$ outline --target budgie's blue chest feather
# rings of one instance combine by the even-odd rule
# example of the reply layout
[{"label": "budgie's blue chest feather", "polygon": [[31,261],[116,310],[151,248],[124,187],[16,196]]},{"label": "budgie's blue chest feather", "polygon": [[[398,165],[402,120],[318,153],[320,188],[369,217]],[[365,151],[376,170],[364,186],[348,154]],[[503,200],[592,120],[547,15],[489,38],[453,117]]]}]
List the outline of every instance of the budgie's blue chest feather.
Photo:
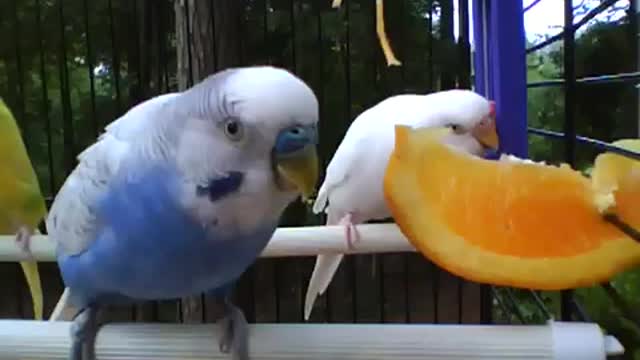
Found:
[{"label": "budgie's blue chest feather", "polygon": [[[271,236],[275,227],[251,235],[225,239],[221,236],[217,239],[184,244],[181,238],[148,238],[148,241],[133,242],[129,244],[117,243],[111,239],[101,238],[87,251],[78,256],[61,258],[59,264],[67,283],[70,287],[87,290],[91,293],[114,293],[135,299],[171,299],[216,289],[238,278],[260,253]],[[161,246],[154,242],[162,242]]]},{"label": "budgie's blue chest feather", "polygon": [[180,206],[171,190],[174,183],[165,170],[159,169],[149,173],[138,182],[114,186],[98,208],[106,225],[101,227],[91,245],[83,252],[74,256],[59,255],[58,262],[66,285],[71,288],[76,302],[80,305],[115,297],[141,300],[177,298],[214,290],[235,281],[263,250],[276,228],[277,223],[266,223],[259,228],[242,234],[212,225],[206,229],[185,212]]}]

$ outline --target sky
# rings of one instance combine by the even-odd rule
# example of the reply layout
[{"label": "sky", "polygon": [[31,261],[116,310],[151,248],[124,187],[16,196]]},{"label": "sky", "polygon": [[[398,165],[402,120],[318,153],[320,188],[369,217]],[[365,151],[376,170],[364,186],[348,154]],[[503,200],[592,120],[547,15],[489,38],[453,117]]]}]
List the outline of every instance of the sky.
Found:
[{"label": "sky", "polygon": [[[533,42],[540,36],[548,35],[552,35],[560,32],[564,22],[563,4],[564,0],[541,0],[538,4],[529,10],[524,15],[525,30],[528,39]],[[630,0],[620,0],[617,5],[628,6]],[[535,0],[522,0],[524,8]],[[458,29],[457,20],[455,16],[455,25],[456,38]],[[469,27],[471,32],[470,37],[473,38],[473,24]],[[454,7],[457,9],[458,0],[454,0]],[[581,1],[577,0],[572,1],[576,5]],[[517,0],[500,0],[503,1],[519,1]],[[579,16],[575,21],[580,20]],[[594,2],[588,0],[586,2]]]}]

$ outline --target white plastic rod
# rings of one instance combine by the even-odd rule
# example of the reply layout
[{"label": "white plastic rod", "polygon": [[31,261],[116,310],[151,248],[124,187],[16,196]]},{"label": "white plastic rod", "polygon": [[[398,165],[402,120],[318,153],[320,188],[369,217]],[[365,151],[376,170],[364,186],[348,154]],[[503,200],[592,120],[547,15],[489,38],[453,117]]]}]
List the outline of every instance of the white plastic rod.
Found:
[{"label": "white plastic rod", "polygon": [[[402,234],[396,224],[364,224],[356,226],[361,240],[354,244],[355,250],[348,250],[344,227],[340,226],[318,226],[278,228],[261,257],[314,256],[321,253],[345,253],[349,254],[360,253],[405,252],[412,252],[416,250]],[[31,250],[35,259],[39,261],[55,261],[55,244],[42,235],[34,235],[31,240]],[[15,244],[13,236],[1,235],[0,240],[0,262],[11,262],[25,260],[25,256]]]},{"label": "white plastic rod", "polygon": [[[606,360],[607,346],[615,345],[612,353],[619,353],[621,348],[616,340],[606,339],[596,324],[552,322],[546,325],[528,326],[432,325],[360,324],[264,324],[250,325],[250,352],[253,360],[295,359],[300,360],[322,359],[395,360],[471,360],[475,359],[516,360]],[[96,342],[97,360],[202,360],[230,359],[229,355],[219,353],[217,343],[218,327],[214,324],[107,324],[100,329]],[[66,359],[70,343],[69,322],[42,322],[26,320],[0,320],[0,360],[49,360]]]}]

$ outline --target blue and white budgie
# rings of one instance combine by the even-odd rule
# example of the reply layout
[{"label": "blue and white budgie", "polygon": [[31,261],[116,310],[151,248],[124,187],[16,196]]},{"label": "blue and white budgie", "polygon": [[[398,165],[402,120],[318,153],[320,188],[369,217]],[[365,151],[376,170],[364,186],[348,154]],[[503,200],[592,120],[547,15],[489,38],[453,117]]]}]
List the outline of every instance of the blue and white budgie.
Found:
[{"label": "blue and white budgie", "polygon": [[318,174],[318,163],[316,154],[318,105],[315,95],[305,83],[285,70],[261,66],[225,70],[209,77],[186,91],[159,96],[138,105],[108,126],[97,142],[79,154],[79,163],[57,194],[47,220],[48,235],[57,244],[57,259],[65,284],[70,290],[70,302],[80,310],[74,319],[70,360],[95,359],[96,309],[103,304],[122,304],[134,301],[172,299],[204,293],[214,294],[225,308],[220,350],[231,353],[234,359],[248,360],[248,328],[243,313],[229,301],[228,295],[231,286],[262,252],[275,230],[284,208],[301,193],[305,198],[314,191]]},{"label": "blue and white budgie", "polygon": [[[482,154],[486,147],[497,149],[498,141],[495,125],[495,104],[473,91],[457,89],[437,92],[426,95],[405,94],[390,97],[363,112],[353,121],[328,166],[325,178],[319,190],[313,208],[314,213],[327,212],[327,225],[344,225],[347,245],[351,248],[359,236],[354,225],[368,221],[389,218],[391,214],[386,205],[383,192],[383,179],[387,164],[394,145],[394,126],[400,124],[414,127],[451,126],[455,132],[445,140],[449,144],[474,154]],[[305,320],[308,320],[316,298],[326,291],[342,259],[343,254],[323,254],[318,256],[308,287],[305,300]]]}]

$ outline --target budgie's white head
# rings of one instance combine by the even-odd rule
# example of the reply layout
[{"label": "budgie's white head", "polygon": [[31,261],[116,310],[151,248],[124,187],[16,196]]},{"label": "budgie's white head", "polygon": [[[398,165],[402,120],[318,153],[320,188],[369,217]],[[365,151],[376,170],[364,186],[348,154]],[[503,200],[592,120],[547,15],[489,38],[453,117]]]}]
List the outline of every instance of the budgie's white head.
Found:
[{"label": "budgie's white head", "polygon": [[300,193],[305,197],[310,195],[314,190],[318,174],[318,162],[316,153],[318,110],[318,102],[312,90],[301,80],[285,70],[267,66],[229,69],[212,75],[177,97],[175,102],[178,116],[186,117],[186,123],[178,141],[178,148],[189,149],[178,153],[178,161],[191,172],[198,173],[203,164],[210,164],[212,168],[201,171],[201,178],[205,181],[213,176],[212,169],[222,174],[236,174],[242,178],[242,191],[245,196],[271,191],[277,194],[278,199],[290,201]]},{"label": "budgie's white head", "polygon": [[429,112],[437,115],[438,121],[432,125],[449,127],[454,131],[444,140],[450,144],[465,149],[472,153],[479,153],[485,148],[498,149],[498,138],[495,121],[495,103],[470,90],[460,89],[454,89],[426,95],[429,103],[426,107]]}]

